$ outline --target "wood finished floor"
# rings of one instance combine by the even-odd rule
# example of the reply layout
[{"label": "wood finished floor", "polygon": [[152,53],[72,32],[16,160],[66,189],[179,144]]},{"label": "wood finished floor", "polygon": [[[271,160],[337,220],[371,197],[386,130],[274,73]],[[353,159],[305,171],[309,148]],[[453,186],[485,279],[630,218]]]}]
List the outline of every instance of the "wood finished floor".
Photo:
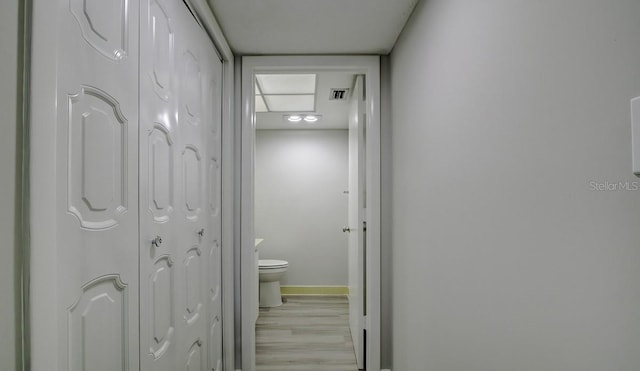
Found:
[{"label": "wood finished floor", "polygon": [[260,308],[260,314],[256,324],[256,361],[257,371],[358,371],[348,323],[348,304],[346,296],[284,296],[286,301],[282,306],[274,308]]}]

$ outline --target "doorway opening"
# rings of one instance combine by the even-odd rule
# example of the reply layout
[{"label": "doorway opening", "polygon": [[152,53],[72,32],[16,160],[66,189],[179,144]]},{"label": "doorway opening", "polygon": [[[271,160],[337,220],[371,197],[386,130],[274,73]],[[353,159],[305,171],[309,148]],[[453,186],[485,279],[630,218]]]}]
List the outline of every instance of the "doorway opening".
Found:
[{"label": "doorway opening", "polygon": [[[295,135],[309,137],[310,130],[325,129],[321,136],[330,141],[332,137],[346,145],[343,167],[349,170],[339,191],[344,210],[349,209],[342,219],[325,216],[324,222],[341,222],[341,226],[328,226],[332,232],[314,239],[330,239],[334,237],[344,242],[342,264],[347,266],[346,272],[335,280],[315,281],[308,277],[284,281],[282,291],[337,292],[343,287],[349,298],[349,325],[359,369],[380,370],[380,171],[379,57],[368,56],[274,56],[270,57],[245,57],[242,61],[242,106],[240,215],[240,293],[241,361],[243,370],[254,370],[256,366],[256,338],[255,327],[258,316],[259,287],[258,255],[292,261],[292,277],[313,269],[304,266],[331,257],[332,253],[325,248],[291,252],[277,250],[286,244],[277,241],[283,238],[283,232],[275,232],[270,239],[264,236],[270,228],[264,221],[271,220],[264,210],[278,210],[286,213],[293,200],[274,200],[256,191],[256,181],[267,178],[263,168],[256,169],[256,143],[267,144],[275,151],[283,145],[272,130],[291,131],[292,125],[299,125]],[[295,91],[282,91],[283,84],[268,79],[275,76],[297,77],[311,84]],[[319,107],[329,98],[334,104],[344,99],[343,120],[330,118],[331,113]],[[291,233],[305,234],[313,240],[313,230],[304,230],[305,224],[314,221],[292,220],[289,212],[290,223],[294,223]],[[291,161],[300,161],[298,175],[312,169],[299,156]],[[257,238],[264,239],[264,252],[260,253],[256,247]],[[340,77],[348,79],[349,83],[339,82]],[[317,182],[311,181],[309,187],[318,186]],[[322,85],[331,79],[330,86]],[[311,258],[303,258],[300,253]]]}]

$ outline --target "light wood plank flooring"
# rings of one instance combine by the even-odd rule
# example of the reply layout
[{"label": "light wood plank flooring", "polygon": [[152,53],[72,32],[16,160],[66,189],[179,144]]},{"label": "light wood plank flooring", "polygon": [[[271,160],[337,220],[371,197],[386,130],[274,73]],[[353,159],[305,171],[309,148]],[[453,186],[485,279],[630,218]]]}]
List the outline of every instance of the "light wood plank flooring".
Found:
[{"label": "light wood plank flooring", "polygon": [[320,371],[357,371],[357,367],[348,322],[348,302],[346,296],[284,296],[286,301],[282,306],[274,308],[260,308],[260,313],[256,326],[256,365],[258,371],[303,371],[307,370]]}]

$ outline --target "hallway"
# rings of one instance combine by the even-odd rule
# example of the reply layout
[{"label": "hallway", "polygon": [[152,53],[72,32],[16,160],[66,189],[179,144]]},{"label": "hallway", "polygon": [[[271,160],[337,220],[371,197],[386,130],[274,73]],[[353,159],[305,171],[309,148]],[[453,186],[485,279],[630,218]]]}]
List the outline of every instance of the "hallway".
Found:
[{"label": "hallway", "polygon": [[260,314],[256,326],[256,363],[258,371],[315,370],[342,371],[357,371],[348,322],[348,304],[346,296],[287,296],[286,301],[282,306],[274,308],[260,308]]},{"label": "hallway", "polygon": [[[254,201],[246,150],[252,144],[256,105],[265,95],[243,70],[255,57],[275,57],[279,68],[291,57],[312,57],[318,61],[362,57],[375,59],[379,103],[366,106],[377,125],[369,143],[379,148],[379,161],[368,174],[379,177],[366,192],[380,204],[379,213],[368,220],[367,258],[379,269],[366,310],[368,371],[541,371],[639,371],[640,366],[640,112],[632,102],[640,102],[640,0],[583,1],[359,0],[346,1],[247,0],[5,0],[0,3],[0,44],[5,53],[0,71],[0,107],[4,116],[0,141],[0,229],[2,258],[0,262],[0,371],[59,371],[88,369],[142,371],[152,370],[253,371],[257,355],[258,370],[353,370],[345,299],[314,305],[294,296],[281,308],[261,311],[256,329],[258,270],[253,268],[255,218],[243,208]],[[300,92],[314,107],[273,112],[280,124],[293,115],[317,115],[314,95],[326,100],[331,91]],[[316,249],[309,262],[328,256],[328,250]],[[327,331],[327,324],[339,326],[339,333]],[[289,254],[278,255],[298,268]],[[318,322],[304,323],[313,313]],[[345,84],[329,86],[344,91]]]}]

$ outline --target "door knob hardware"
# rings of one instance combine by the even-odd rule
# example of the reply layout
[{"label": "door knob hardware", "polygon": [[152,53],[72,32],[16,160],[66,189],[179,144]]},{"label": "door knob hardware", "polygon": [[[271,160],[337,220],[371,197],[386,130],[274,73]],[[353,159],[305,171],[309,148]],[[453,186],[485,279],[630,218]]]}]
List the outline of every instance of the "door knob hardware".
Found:
[{"label": "door knob hardware", "polygon": [[350,232],[353,230],[350,227],[346,226],[342,228],[342,231],[345,232]]},{"label": "door knob hardware", "polygon": [[203,228],[201,229],[196,233],[201,237],[205,236],[204,235],[204,228]]},{"label": "door knob hardware", "polygon": [[160,236],[156,236],[151,242],[152,246],[159,247],[162,243],[162,238]]}]

